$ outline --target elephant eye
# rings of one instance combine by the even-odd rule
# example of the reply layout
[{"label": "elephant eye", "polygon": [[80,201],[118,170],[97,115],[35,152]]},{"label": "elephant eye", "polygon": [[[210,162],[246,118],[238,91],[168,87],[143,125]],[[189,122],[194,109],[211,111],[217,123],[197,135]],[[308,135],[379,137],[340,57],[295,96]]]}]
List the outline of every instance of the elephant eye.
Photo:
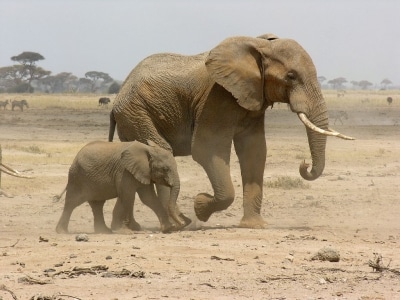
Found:
[{"label": "elephant eye", "polygon": [[288,72],[287,74],[287,78],[290,80],[295,80],[296,78],[296,76],[294,72]]}]

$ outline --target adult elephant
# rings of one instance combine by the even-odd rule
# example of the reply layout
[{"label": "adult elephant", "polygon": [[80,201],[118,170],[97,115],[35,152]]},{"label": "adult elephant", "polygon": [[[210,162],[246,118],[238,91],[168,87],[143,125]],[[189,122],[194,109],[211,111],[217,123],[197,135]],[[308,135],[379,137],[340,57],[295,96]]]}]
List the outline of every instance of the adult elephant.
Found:
[{"label": "adult elephant", "polygon": [[[140,140],[138,141],[152,140],[176,156],[191,155],[204,168],[211,182],[214,194],[201,193],[196,196],[194,206],[197,217],[202,221],[207,221],[212,213],[228,208],[234,200],[234,189],[230,175],[230,157],[232,140],[239,160],[242,178],[244,215],[240,223],[240,227],[261,228],[265,223],[260,214],[262,200],[263,176],[266,158],[266,146],[264,128],[265,110],[276,102],[288,103],[292,111],[297,113],[306,126],[312,160],[312,169],[308,171],[309,165],[304,162],[300,165],[300,175],[307,180],[315,180],[322,174],[325,164],[326,135],[332,135],[347,138],[339,133],[328,129],[328,118],[327,109],[318,83],[316,70],[310,56],[296,41],[289,39],[280,39],[273,35],[267,34],[257,38],[247,37],[230,37],[208,52],[192,56],[165,53],[153,55],[145,59],[135,67],[125,81],[114,103],[110,118],[110,130],[109,141],[112,141],[116,124],[119,137],[122,141]],[[158,193],[163,199],[167,198],[168,192],[159,188]]]}]

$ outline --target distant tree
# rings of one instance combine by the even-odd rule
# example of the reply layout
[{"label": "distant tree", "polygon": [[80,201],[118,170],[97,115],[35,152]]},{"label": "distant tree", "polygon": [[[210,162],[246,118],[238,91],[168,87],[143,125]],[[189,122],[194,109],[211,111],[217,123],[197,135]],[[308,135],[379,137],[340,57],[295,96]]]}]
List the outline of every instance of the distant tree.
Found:
[{"label": "distant tree", "polygon": [[354,80],[350,82],[353,86],[353,88],[357,88],[359,86],[359,82],[358,81],[354,81]]},{"label": "distant tree", "polygon": [[383,89],[387,89],[387,86],[393,83],[388,79],[386,78],[381,81],[381,85],[383,86]]},{"label": "distant tree", "polygon": [[23,82],[15,86],[8,88],[7,91],[9,93],[32,93],[34,92],[34,88],[28,83],[27,82]]},{"label": "distant tree", "polygon": [[91,92],[92,88],[92,80],[91,80],[87,78],[79,78],[78,83],[77,91],[82,92]]},{"label": "distant tree", "polygon": [[48,76],[38,81],[40,83],[39,84],[43,86],[45,91],[53,93],[66,91],[71,89],[70,88],[69,83],[72,81],[76,80],[77,77],[67,72],[63,72],[53,76]]},{"label": "distant tree", "polygon": [[13,61],[19,62],[23,67],[24,72],[24,76],[29,84],[31,84],[32,80],[39,79],[50,74],[51,72],[36,66],[36,62],[40,60],[44,60],[45,59],[41,54],[34,52],[22,52],[22,53],[16,56],[12,56],[11,59]]},{"label": "distant tree", "polygon": [[25,76],[24,69],[22,65],[14,65],[12,66],[1,67],[0,70],[0,79],[2,83],[2,86],[8,88],[21,84]]},{"label": "distant tree", "polygon": [[334,89],[344,89],[343,84],[347,82],[347,80],[346,79],[342,77],[338,77],[338,78],[333,79],[329,81],[328,80],[328,84],[331,84]]},{"label": "distant tree", "polygon": [[363,89],[364,89],[364,90],[368,88],[368,87],[373,85],[372,83],[366,80],[363,80],[359,82],[359,86]]},{"label": "distant tree", "polygon": [[108,93],[111,94],[116,94],[118,93],[120,89],[120,85],[116,82],[115,81],[109,86]]},{"label": "distant tree", "polygon": [[318,76],[317,79],[320,85],[321,87],[323,83],[323,82],[327,80],[326,79],[324,76]]},{"label": "distant tree", "polygon": [[111,82],[114,80],[106,73],[95,71],[90,71],[86,73],[85,72],[85,77],[91,81],[91,92],[95,92],[98,87],[99,81],[100,80],[102,80],[102,82],[100,82],[100,85],[103,85]]}]

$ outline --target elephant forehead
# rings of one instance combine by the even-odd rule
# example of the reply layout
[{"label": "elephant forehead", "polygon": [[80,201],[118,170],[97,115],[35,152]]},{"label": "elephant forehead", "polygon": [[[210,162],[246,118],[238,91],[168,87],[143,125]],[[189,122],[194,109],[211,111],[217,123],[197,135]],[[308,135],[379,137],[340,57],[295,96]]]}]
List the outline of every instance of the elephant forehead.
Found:
[{"label": "elephant forehead", "polygon": [[295,41],[290,39],[284,40],[275,40],[272,42],[275,56],[280,60],[294,66],[313,65],[312,59],[309,55],[301,45]]}]

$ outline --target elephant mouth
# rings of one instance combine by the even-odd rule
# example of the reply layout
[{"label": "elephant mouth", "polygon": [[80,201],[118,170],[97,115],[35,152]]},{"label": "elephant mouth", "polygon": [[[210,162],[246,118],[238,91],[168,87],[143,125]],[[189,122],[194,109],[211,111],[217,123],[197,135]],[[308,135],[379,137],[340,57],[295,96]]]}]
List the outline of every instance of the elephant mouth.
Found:
[{"label": "elephant mouth", "polygon": [[348,136],[342,134],[330,128],[327,130],[322,129],[312,123],[304,113],[298,113],[298,115],[299,119],[303,122],[305,126],[314,131],[321,134],[328,136],[333,136],[347,140],[355,140],[355,138]]}]

